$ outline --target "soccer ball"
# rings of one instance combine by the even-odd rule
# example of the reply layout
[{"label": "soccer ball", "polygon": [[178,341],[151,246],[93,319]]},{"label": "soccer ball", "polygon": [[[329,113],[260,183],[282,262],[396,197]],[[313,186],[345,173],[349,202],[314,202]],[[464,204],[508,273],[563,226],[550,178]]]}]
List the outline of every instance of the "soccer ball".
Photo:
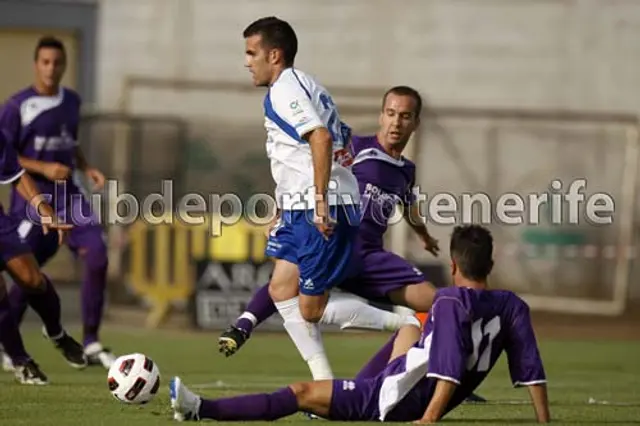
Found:
[{"label": "soccer ball", "polygon": [[160,384],[160,373],[158,367],[151,358],[139,353],[135,353],[121,356],[115,360],[108,372],[108,386],[110,391],[115,398],[122,402],[130,404],[145,404],[151,400],[157,394]]}]

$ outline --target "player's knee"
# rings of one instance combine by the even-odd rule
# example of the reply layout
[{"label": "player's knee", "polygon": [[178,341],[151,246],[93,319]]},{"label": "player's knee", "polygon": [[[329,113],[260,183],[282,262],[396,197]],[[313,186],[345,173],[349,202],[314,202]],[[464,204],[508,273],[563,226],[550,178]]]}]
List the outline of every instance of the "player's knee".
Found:
[{"label": "player's knee", "polygon": [[105,269],[108,265],[107,247],[101,239],[100,242],[84,247],[80,250],[80,254],[84,260],[85,264],[89,270],[94,270]]},{"label": "player's knee", "polygon": [[44,278],[39,270],[34,268],[28,268],[13,274],[13,278],[16,280],[17,284],[27,289],[36,291],[44,289],[45,282]]},{"label": "player's knee", "polygon": [[289,386],[293,392],[297,400],[299,409],[303,410],[307,409],[313,405],[313,393],[314,393],[312,384],[307,382],[301,382]]},{"label": "player's knee", "polygon": [[316,323],[320,322],[323,316],[324,312],[324,305],[320,306],[315,305],[311,304],[300,304],[300,311],[303,318],[307,321],[312,323]]},{"label": "player's knee", "polygon": [[275,302],[279,302],[291,299],[295,297],[297,292],[297,288],[291,286],[284,282],[280,280],[274,280],[272,279],[269,284],[268,288],[270,297]]}]

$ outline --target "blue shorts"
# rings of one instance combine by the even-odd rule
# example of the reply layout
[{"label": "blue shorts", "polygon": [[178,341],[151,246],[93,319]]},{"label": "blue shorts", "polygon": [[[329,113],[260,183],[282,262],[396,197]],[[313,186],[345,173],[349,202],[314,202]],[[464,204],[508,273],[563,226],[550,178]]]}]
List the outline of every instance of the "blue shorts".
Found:
[{"label": "blue shorts", "polygon": [[300,294],[311,295],[320,295],[341,282],[351,273],[352,261],[352,256],[355,251],[355,246],[360,220],[360,214],[358,205],[331,206],[330,215],[337,220],[333,234],[326,241],[313,222],[314,210],[297,210],[283,211],[280,219],[269,235],[266,251],[267,256],[285,260],[298,265],[300,274],[299,285]]}]

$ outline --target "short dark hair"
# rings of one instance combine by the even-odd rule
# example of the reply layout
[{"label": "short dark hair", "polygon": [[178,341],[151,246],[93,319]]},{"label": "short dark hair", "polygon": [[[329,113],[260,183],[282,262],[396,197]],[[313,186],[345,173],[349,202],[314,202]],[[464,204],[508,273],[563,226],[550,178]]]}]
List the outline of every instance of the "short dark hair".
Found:
[{"label": "short dark hair", "polygon": [[286,66],[292,66],[294,62],[298,47],[298,40],[295,32],[289,23],[274,16],[259,19],[250,24],[243,32],[243,37],[247,38],[254,35],[261,35],[263,43],[269,47],[282,50],[285,63]]},{"label": "short dark hair", "polygon": [[469,279],[477,281],[485,280],[492,270],[494,262],[492,258],[493,250],[493,239],[489,230],[479,225],[468,225],[464,226],[455,226],[450,243],[450,254],[463,276]]},{"label": "short dark hair", "polygon": [[38,55],[41,49],[46,48],[51,48],[56,49],[61,51],[64,56],[66,56],[66,51],[64,45],[60,40],[53,36],[44,36],[39,39],[34,52],[34,60],[38,60]]},{"label": "short dark hair", "polygon": [[384,95],[382,103],[382,109],[386,103],[387,97],[391,94],[402,96],[408,96],[413,98],[415,102],[416,106],[416,116],[420,116],[423,104],[422,98],[418,91],[408,86],[396,86],[389,89]]}]

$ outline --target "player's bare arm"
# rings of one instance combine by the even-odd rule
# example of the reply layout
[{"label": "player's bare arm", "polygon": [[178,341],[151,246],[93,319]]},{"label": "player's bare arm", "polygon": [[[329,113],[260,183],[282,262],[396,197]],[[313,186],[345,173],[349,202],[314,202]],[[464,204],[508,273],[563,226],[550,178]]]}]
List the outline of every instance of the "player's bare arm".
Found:
[{"label": "player's bare arm", "polygon": [[92,190],[99,190],[103,188],[105,181],[105,177],[103,173],[98,169],[90,166],[81,148],[78,146],[75,153],[77,168],[85,173],[86,176],[90,179],[94,186]]},{"label": "player's bare arm", "polygon": [[308,142],[310,146],[314,170],[314,178],[316,210],[316,225],[321,233],[327,238],[332,233],[332,228],[329,219],[329,212],[327,194],[332,164],[333,146],[333,142],[329,131],[323,127],[319,127],[306,134],[305,138]]},{"label": "player's bare arm", "polygon": [[42,175],[51,181],[60,180],[66,180],[71,174],[71,169],[63,164],[56,162],[48,162],[37,160],[22,156],[18,156],[21,167],[22,167],[29,172]]},{"label": "player's bare arm", "polygon": [[548,400],[547,389],[546,384],[536,384],[528,386],[528,389],[532,403],[534,407],[536,418],[539,423],[548,423],[550,420],[550,413],[549,409]]},{"label": "player's bare arm", "polygon": [[419,207],[417,203],[413,203],[404,209],[403,215],[405,220],[421,240],[423,242],[424,248],[435,256],[438,256],[440,250],[437,239],[433,238],[429,233],[425,224],[420,215]]},{"label": "player's bare arm", "polygon": [[438,380],[436,386],[434,394],[422,418],[414,423],[420,423],[420,424],[437,422],[442,416],[454,393],[456,388],[456,384],[450,381],[444,380]]},{"label": "player's bare arm", "polygon": [[45,234],[49,232],[49,229],[58,229],[59,243],[62,244],[66,235],[66,232],[72,228],[72,225],[60,223],[51,206],[46,201],[33,180],[29,175],[25,173],[20,178],[16,185],[16,189],[23,198],[29,201],[41,217],[43,231]]}]

